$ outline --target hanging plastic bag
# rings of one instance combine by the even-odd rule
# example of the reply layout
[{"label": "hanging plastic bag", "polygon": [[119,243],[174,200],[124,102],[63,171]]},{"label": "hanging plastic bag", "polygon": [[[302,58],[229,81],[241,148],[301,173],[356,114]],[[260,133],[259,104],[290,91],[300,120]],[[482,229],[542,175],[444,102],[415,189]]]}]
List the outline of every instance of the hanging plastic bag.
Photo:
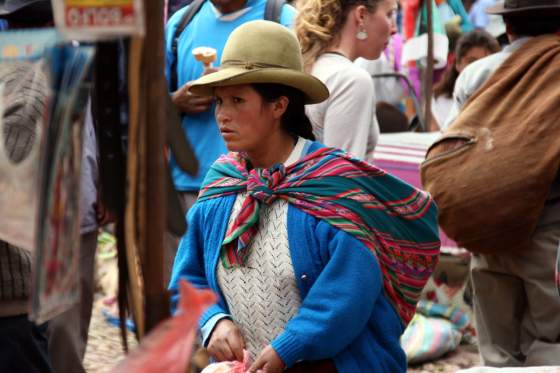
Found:
[{"label": "hanging plastic bag", "polygon": [[162,322],[142,340],[138,348],[132,351],[125,360],[113,369],[111,373],[185,373],[189,364],[197,328],[197,321],[204,310],[216,300],[215,294],[207,290],[198,290],[184,280],[180,280],[180,296],[178,310],[174,316]]},{"label": "hanging plastic bag", "polygon": [[242,362],[237,361],[213,363],[207,366],[201,373],[245,373],[250,366],[250,355],[248,351],[244,350],[244,356]]}]

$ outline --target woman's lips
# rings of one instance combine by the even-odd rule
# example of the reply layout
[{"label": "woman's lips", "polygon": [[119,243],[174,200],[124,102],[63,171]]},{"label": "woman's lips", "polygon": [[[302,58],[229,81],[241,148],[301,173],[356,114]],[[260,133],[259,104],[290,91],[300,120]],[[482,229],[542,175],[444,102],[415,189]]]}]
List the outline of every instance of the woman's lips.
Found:
[{"label": "woman's lips", "polygon": [[231,139],[235,136],[235,132],[231,129],[222,127],[220,130],[221,134],[225,141],[227,141]]}]

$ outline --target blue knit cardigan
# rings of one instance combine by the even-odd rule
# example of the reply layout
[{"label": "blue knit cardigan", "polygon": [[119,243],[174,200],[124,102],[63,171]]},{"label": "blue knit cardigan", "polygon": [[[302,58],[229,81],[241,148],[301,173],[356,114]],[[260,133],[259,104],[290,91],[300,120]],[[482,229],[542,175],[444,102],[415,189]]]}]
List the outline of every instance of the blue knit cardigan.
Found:
[{"label": "blue knit cardigan", "polygon": [[[333,358],[339,373],[406,372],[406,358],[399,342],[403,329],[402,323],[384,293],[381,273],[375,256],[357,239],[325,222],[303,212],[290,204],[288,208],[287,227],[290,253],[302,302],[300,310],[286,325],[284,332],[274,338],[271,344],[288,368],[297,362]],[[212,289],[218,296],[219,301],[204,313],[199,322],[205,343],[215,325],[222,317],[229,317],[227,304],[217,282],[216,267],[219,263],[220,250],[236,196],[232,195],[196,203],[188,213],[189,230],[181,241],[173,268],[169,289],[172,293],[172,306],[175,310],[178,298],[178,279],[185,279],[198,288]],[[315,143],[308,151],[316,150]]]}]

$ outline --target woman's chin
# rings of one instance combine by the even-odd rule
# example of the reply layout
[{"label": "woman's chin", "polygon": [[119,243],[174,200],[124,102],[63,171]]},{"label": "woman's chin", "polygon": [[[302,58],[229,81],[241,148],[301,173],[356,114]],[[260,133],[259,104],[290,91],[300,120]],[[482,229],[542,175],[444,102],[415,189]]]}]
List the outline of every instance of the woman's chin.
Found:
[{"label": "woman's chin", "polygon": [[373,51],[372,49],[368,55],[363,57],[364,58],[368,60],[376,60],[381,56],[382,50],[378,51]]},{"label": "woman's chin", "polygon": [[226,149],[227,147],[228,151],[235,152],[240,152],[246,150],[241,146],[239,146],[239,143],[235,141],[225,141],[226,145]]}]

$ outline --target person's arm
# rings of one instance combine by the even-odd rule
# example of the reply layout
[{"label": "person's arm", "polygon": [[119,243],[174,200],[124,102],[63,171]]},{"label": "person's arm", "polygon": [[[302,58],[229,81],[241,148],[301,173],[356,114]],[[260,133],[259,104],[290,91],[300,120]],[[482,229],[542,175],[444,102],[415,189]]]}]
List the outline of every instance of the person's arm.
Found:
[{"label": "person's arm", "polygon": [[282,7],[279,20],[281,25],[288,27],[288,28],[292,28],[294,23],[295,18],[297,14],[297,10],[291,5],[286,3]]},{"label": "person's arm", "polygon": [[460,74],[455,84],[454,88],[453,97],[453,101],[451,107],[444,123],[440,125],[441,130],[447,129],[452,122],[457,118],[461,110],[468,99],[469,95],[466,90],[465,74]]},{"label": "person's arm", "polygon": [[166,25],[164,33],[165,39],[165,52],[166,56],[165,61],[165,75],[168,82],[170,78],[170,69],[174,62],[176,56],[172,50],[172,44],[173,38],[177,29],[178,23],[181,19],[186,11],[188,6],[183,9],[181,9],[173,14]]},{"label": "person's arm", "polygon": [[322,221],[317,224],[316,234],[328,248],[329,259],[302,302],[301,308],[293,319],[289,321],[283,333],[272,341],[271,346],[288,368],[299,360],[316,360],[332,358],[343,350],[365,329],[376,302],[382,294],[382,277],[376,258],[366,247],[355,238],[344,232],[332,227],[327,223]]},{"label": "person's arm", "polygon": [[[170,283],[168,288],[171,293],[171,303],[172,313],[175,313],[179,297],[178,288],[180,279],[184,279],[197,288],[202,289],[210,289],[205,271],[204,252],[204,248],[205,240],[203,236],[204,222],[203,206],[198,202],[188,211],[188,230],[181,240],[179,246],[173,266]],[[225,308],[222,302],[218,302],[207,309],[200,318],[199,323],[204,345],[207,344],[214,328],[221,319],[230,317]]]},{"label": "person's arm", "polygon": [[[189,92],[191,82],[188,82],[178,87],[169,87],[170,90],[175,90],[170,92],[171,100],[179,112],[187,114],[195,114],[204,112],[210,109],[214,98],[210,96],[197,96]],[[178,61],[174,65],[177,54],[173,53],[172,48],[172,44],[177,28],[178,24],[188,9],[188,6],[174,14],[168,22],[165,32],[165,38],[166,60],[165,73],[168,83],[171,76],[171,69],[173,65],[178,69],[180,68]],[[209,68],[204,70],[203,75],[216,71],[216,69]],[[177,48],[179,51],[179,44]],[[177,77],[179,74],[177,70]]]},{"label": "person's arm", "polygon": [[334,82],[331,91],[330,101],[325,113],[323,126],[324,130],[323,143],[328,146],[342,149],[362,159],[366,157],[368,140],[374,113],[374,90],[373,81],[364,70],[353,69],[349,71],[341,71]]}]

